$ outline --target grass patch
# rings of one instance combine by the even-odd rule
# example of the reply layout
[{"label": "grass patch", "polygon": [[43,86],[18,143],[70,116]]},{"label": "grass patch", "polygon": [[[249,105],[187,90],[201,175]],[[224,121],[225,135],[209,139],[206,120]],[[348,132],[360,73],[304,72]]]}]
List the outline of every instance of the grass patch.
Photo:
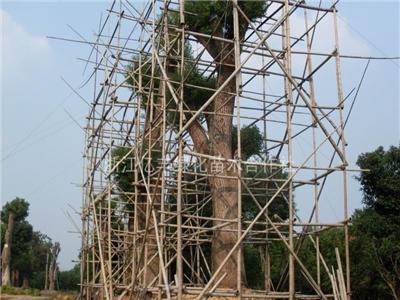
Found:
[{"label": "grass patch", "polygon": [[1,294],[16,295],[23,295],[36,296],[40,296],[40,291],[39,289],[29,288],[25,289],[16,287],[6,286],[1,286],[0,291]]}]

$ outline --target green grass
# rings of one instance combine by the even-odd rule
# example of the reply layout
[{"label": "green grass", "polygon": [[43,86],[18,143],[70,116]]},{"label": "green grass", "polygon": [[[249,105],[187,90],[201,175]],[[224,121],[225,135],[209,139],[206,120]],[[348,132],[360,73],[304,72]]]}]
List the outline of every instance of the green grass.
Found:
[{"label": "green grass", "polygon": [[39,289],[29,288],[26,289],[8,286],[1,286],[0,294],[17,295],[23,295],[36,296],[40,296],[40,291]]}]

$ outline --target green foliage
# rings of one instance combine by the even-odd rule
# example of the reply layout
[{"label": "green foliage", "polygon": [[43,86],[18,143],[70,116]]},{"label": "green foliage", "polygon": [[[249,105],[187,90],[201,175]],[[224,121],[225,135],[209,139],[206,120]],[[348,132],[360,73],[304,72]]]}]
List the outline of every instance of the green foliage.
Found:
[{"label": "green foliage", "polygon": [[[117,147],[112,150],[112,157],[111,168],[115,168],[113,175],[113,178],[116,184],[122,191],[129,192],[133,192],[134,190],[133,186],[134,178],[135,160],[134,153],[130,147],[124,147],[120,146],[122,147]],[[156,171],[160,164],[161,155],[159,151],[155,149],[152,149],[151,154],[151,159],[147,154],[142,162],[143,174],[146,178],[150,173],[152,173]],[[146,146],[147,142],[143,143],[144,152],[148,150]],[[143,178],[139,171],[138,176],[139,180]]]},{"label": "green foliage", "polygon": [[[192,110],[197,110],[211,97],[214,92],[216,82],[214,77],[209,78],[205,75],[200,72],[197,67],[195,67],[191,61],[194,59],[192,53],[188,57],[188,61],[185,66],[185,72],[183,78],[185,83],[184,90],[184,96],[185,104]],[[173,81],[180,82],[182,77],[180,73],[177,71],[170,74],[170,77]],[[172,96],[168,93],[167,101],[171,99],[172,100]],[[175,101],[169,101],[174,108],[175,106]]]},{"label": "green foliage", "polygon": [[400,222],[400,207],[399,203],[400,195],[400,148],[392,146],[386,151],[381,147],[374,151],[369,153],[364,153],[358,157],[357,164],[360,168],[370,170],[366,172],[362,172],[358,179],[362,187],[363,195],[363,201],[367,207],[375,209],[379,213],[392,217],[397,220],[396,223]]},{"label": "green foliage", "polygon": [[[345,257],[344,250],[344,230],[341,228],[331,228],[331,229],[323,231],[318,234],[320,247],[320,252],[323,256],[326,263],[330,270],[332,266],[337,270],[337,262],[335,252],[335,248],[338,248],[341,257]],[[299,257],[315,280],[317,277],[317,265],[316,267],[317,255],[315,245],[306,234],[302,239],[298,241],[296,245],[299,249],[298,254]],[[296,273],[296,288],[303,293],[314,293],[314,290],[302,274],[300,268],[297,268]],[[321,287],[324,292],[329,293],[332,289],[332,285],[328,275],[327,275],[322,263],[320,264],[321,275]],[[314,242],[316,238],[316,235],[314,235]],[[309,230],[315,230],[314,228]]]},{"label": "green foliage", "polygon": [[[190,46],[187,46],[184,73],[182,75],[179,69],[175,67],[176,65],[175,58],[168,58],[168,65],[167,72],[175,91],[176,94],[182,79],[184,81],[184,93],[185,105],[191,110],[198,110],[211,96],[214,92],[216,81],[215,77],[210,77],[200,72],[193,62],[194,58]],[[160,81],[157,77],[162,73],[157,67],[155,70],[155,77],[153,81],[151,81],[151,64],[140,65],[138,55],[133,58],[134,63],[128,66],[126,73],[127,80],[134,92],[137,92],[139,88],[138,84],[140,75],[141,73],[142,87],[145,90],[151,90],[158,89],[160,85]],[[177,125],[179,120],[173,110],[176,110],[176,103],[172,95],[170,90],[166,87],[166,105],[169,110],[167,117],[171,124]],[[153,101],[159,104],[161,100],[159,97],[154,97]],[[148,101],[144,101],[144,110],[148,105]],[[143,56],[142,61],[146,61],[147,56]]]},{"label": "green foliage", "polygon": [[52,247],[52,242],[50,238],[46,235],[38,231],[34,231],[32,236],[31,245],[31,254],[30,262],[32,270],[30,281],[30,286],[34,288],[43,289],[45,281],[45,271],[46,265],[47,255],[50,251]]},{"label": "green foliage", "polygon": [[391,294],[395,297],[400,297],[400,171],[400,148],[392,146],[386,151],[381,147],[374,151],[360,155],[357,161],[358,167],[370,170],[362,173],[357,178],[361,183],[365,208],[356,212],[353,217],[353,224],[352,233],[356,238],[352,243],[357,244],[357,251],[362,247],[364,256],[358,258],[354,274],[354,281],[358,283],[354,289],[355,295],[361,299],[386,298]]},{"label": "green foliage", "polygon": [[[386,222],[374,212],[370,209],[362,209],[355,212],[352,218],[351,237],[350,241],[352,281],[353,299],[392,299],[390,291],[387,285],[383,279],[379,271],[379,262],[376,254],[382,251],[376,249],[378,240],[371,236],[372,232],[377,230],[381,226],[387,227]],[[392,244],[392,249],[396,247],[396,244],[390,243],[390,239],[387,239],[382,245]]]},{"label": "green foliage", "polygon": [[[247,160],[252,156],[261,153],[262,149],[263,138],[258,127],[254,125],[252,126],[245,126],[240,129],[240,134],[241,142],[240,140],[241,148],[242,160]],[[232,146],[233,154],[237,149],[237,127],[233,125],[232,134]]]},{"label": "green foliage", "polygon": [[[131,86],[133,90],[137,92],[139,89],[139,80],[141,80],[140,85],[143,89],[148,89],[153,88],[150,86],[152,73],[151,66],[151,56],[147,54],[144,54],[139,57],[138,55],[133,57],[133,62],[126,67],[125,76],[129,85]],[[158,86],[159,81],[156,77],[153,81],[153,86]]]},{"label": "green foliage", "polygon": [[32,226],[26,221],[24,220],[14,224],[13,239],[11,247],[11,268],[14,269],[19,270],[22,276],[31,274],[32,268],[30,261],[32,257],[31,240],[32,240],[33,230]]},{"label": "green foliage", "polygon": [[[32,226],[25,219],[29,213],[29,204],[26,200],[17,197],[4,205],[1,213],[2,229],[6,230],[8,222],[8,216],[11,210],[14,214],[14,226],[12,234],[11,253],[10,266],[12,270],[17,270],[20,272],[21,278],[25,276],[29,276],[32,270],[30,260],[32,256],[31,247],[31,242],[33,231]],[[4,234],[2,231],[2,238],[4,238]]]},{"label": "green foliage", "polygon": [[[287,174],[284,169],[280,164],[279,160],[275,160],[275,165],[267,167],[258,165],[243,166],[243,172],[242,177],[246,177],[246,183],[249,189],[255,197],[260,205],[264,206],[271,198],[287,177]],[[272,202],[269,206],[268,214],[271,218],[275,218],[277,216],[282,220],[286,220],[288,217],[288,207],[286,199],[289,195],[284,189]],[[243,191],[242,198],[244,218],[247,220],[251,220],[258,214],[259,210],[258,206],[255,203],[248,191],[243,186]],[[281,183],[273,182],[281,179]],[[266,181],[265,179],[275,179]]]},{"label": "green foliage", "polygon": [[8,216],[10,210],[14,213],[14,222],[16,223],[24,219],[28,216],[29,206],[29,204],[25,199],[17,197],[11,201],[6,203],[3,207],[1,213],[1,221],[6,224],[8,223]]},{"label": "green foliage", "polygon": [[[129,153],[130,149],[125,147],[117,147],[112,150],[112,160],[111,167],[114,168],[118,164],[114,172],[113,178],[117,185],[122,191],[129,192],[133,191],[134,174],[133,170],[134,166],[134,156],[133,152]],[[124,159],[122,158],[127,157]]]},{"label": "green foliage", "polygon": [[[208,34],[213,33],[213,28],[211,24],[214,22],[219,22],[219,29],[223,32],[225,37],[229,38],[233,38],[233,6],[232,1],[197,1],[194,0],[190,1],[185,1],[185,11],[188,12],[185,16],[185,20],[189,27],[193,30]],[[265,12],[267,5],[266,1],[238,1],[239,6],[251,21],[253,21],[263,16]]]},{"label": "green foliage", "polygon": [[262,265],[261,257],[259,251],[260,248],[252,245],[245,245],[243,248],[244,254],[245,266],[247,283],[249,287],[256,289],[263,289],[264,275]]},{"label": "green foliage", "polygon": [[63,291],[68,291],[79,290],[80,276],[80,265],[76,264],[71,270],[59,272],[58,277],[58,279],[59,289]]},{"label": "green foliage", "polygon": [[32,286],[40,289],[44,287],[44,280],[40,281],[40,277],[44,279],[44,273],[46,261],[46,256],[52,245],[50,238],[40,232],[34,231],[31,224],[26,219],[29,213],[29,203],[23,199],[17,198],[3,205],[2,214],[2,222],[1,226],[2,230],[2,239],[4,239],[4,233],[7,226],[8,212],[13,211],[15,215],[15,222],[12,236],[11,251],[11,260],[10,265],[12,270],[17,270],[20,275],[16,284],[21,285],[24,278],[28,279]]},{"label": "green foliage", "polygon": [[[183,79],[184,85],[184,97],[185,105],[191,110],[198,110],[207,100],[213,94],[216,87],[216,77],[207,75],[201,72],[195,62],[192,49],[190,43],[186,41],[184,47],[185,64],[183,68],[183,73],[178,66],[179,56],[178,56],[180,44],[176,42],[174,48],[169,50],[166,63],[166,68],[167,74],[176,90],[178,90],[179,84]],[[186,24],[190,29],[204,33],[210,34],[215,30],[229,38],[233,37],[233,28],[232,1],[185,1],[185,17]],[[141,82],[141,89],[145,91],[150,91],[157,90],[160,86],[159,78],[162,72],[157,65],[152,70],[150,53],[133,56],[133,63],[128,66],[126,70],[127,81],[136,93],[139,89],[139,82]],[[252,22],[263,16],[267,7],[267,1],[238,1],[239,6]],[[177,107],[169,89],[167,88],[166,99],[167,107],[170,111],[168,114],[168,119],[171,124],[177,124],[178,119],[173,111]],[[179,25],[179,15],[175,12],[169,12],[167,16],[169,23]],[[240,27],[243,35],[246,31],[248,24],[243,18],[240,18]],[[160,103],[160,98],[154,96],[153,102]],[[164,45],[163,35],[160,33],[160,44]],[[145,108],[148,104],[145,98],[144,104]],[[216,29],[214,21],[218,19]],[[170,35],[170,39],[175,38]],[[160,19],[165,16],[161,15]]]}]

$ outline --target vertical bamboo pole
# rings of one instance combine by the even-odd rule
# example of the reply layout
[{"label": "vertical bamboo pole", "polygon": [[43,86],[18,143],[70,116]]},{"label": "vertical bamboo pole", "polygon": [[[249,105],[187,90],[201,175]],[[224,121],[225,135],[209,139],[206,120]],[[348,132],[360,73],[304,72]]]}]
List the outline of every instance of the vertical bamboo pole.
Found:
[{"label": "vertical bamboo pole", "polygon": [[[238,240],[240,239],[242,230],[242,209],[241,186],[241,174],[242,170],[241,161],[242,156],[241,153],[241,130],[240,107],[240,100],[241,78],[241,72],[237,72],[235,77],[236,91],[236,105],[237,135],[237,170],[238,174],[237,185],[238,190],[237,195],[238,199],[237,230],[237,234]],[[234,45],[235,67],[237,69],[240,65],[240,46],[239,23],[239,17],[237,8],[238,2],[237,0],[233,0],[233,14],[234,36]],[[237,288],[239,295],[239,299],[241,299],[242,293],[242,272],[246,272],[242,268],[242,263],[243,247],[239,246],[237,253]]]},{"label": "vertical bamboo pole", "polygon": [[340,139],[341,149],[345,162],[343,165],[343,169],[342,173],[343,177],[343,215],[345,224],[344,225],[345,252],[346,284],[347,298],[350,299],[350,293],[351,289],[350,284],[350,263],[349,242],[348,219],[348,191],[347,174],[346,145],[344,133],[344,126],[343,109],[344,104],[343,89],[341,73],[341,64],[340,59],[339,40],[338,29],[337,14],[336,5],[333,8],[334,33],[335,39],[335,49],[336,77],[337,84],[338,102],[339,107],[340,129]]},{"label": "vertical bamboo pole", "polygon": [[[308,31],[309,28],[308,23],[308,19],[307,10],[304,10],[305,27],[307,34],[306,33],[307,47],[307,58],[306,60],[307,70],[310,77],[309,79],[310,95],[311,104],[316,116],[316,110],[315,89],[314,80],[312,74],[312,57],[310,53],[312,45],[311,44],[311,39],[310,35]],[[313,125],[312,128],[312,145],[314,153],[313,158],[313,166],[314,168],[313,173],[315,179],[318,175],[317,166],[317,152],[315,151],[316,145],[316,122],[315,118],[311,115]],[[315,237],[317,277],[317,282],[319,286],[321,282],[320,259],[320,254],[319,233],[317,232]],[[314,219],[317,224],[319,223],[319,209],[318,188],[317,184],[313,184],[313,193],[315,213]]]},{"label": "vertical bamboo pole", "polygon": [[[291,107],[292,103],[292,87],[288,77],[286,75],[284,80],[285,84],[286,106],[287,137],[288,135],[288,176],[291,177],[292,175],[292,132],[291,119],[292,111]],[[285,56],[284,55],[285,68],[290,77],[292,73],[291,56],[290,29],[290,18],[286,18],[283,24],[283,41]],[[290,249],[294,250],[293,229],[294,216],[293,199],[293,184],[291,179],[288,185],[289,226],[288,232],[289,245]],[[295,268],[293,255],[290,252],[289,257],[289,299],[292,300],[295,298]],[[288,0],[285,1],[283,12],[284,15],[288,14],[289,10],[289,4]]]},{"label": "vertical bamboo pole", "polygon": [[[156,42],[156,15],[157,5],[155,0],[152,0],[151,5],[151,11],[152,19],[151,24],[152,28],[151,37],[152,50],[151,65],[151,72],[149,97],[150,97],[146,112],[149,116],[146,115],[146,121],[149,125],[148,130],[147,143],[147,153],[148,158],[147,163],[148,170],[147,171],[147,178],[144,177],[142,172],[143,181],[146,181],[148,186],[152,185],[151,184],[151,170],[150,172],[152,161],[152,134],[153,130],[152,126],[154,115],[154,84],[156,60],[155,56],[158,50]],[[150,198],[150,191],[146,191],[146,211],[145,224],[149,224],[147,227],[147,231],[148,232],[144,233],[145,238],[143,238],[144,248],[144,269],[143,276],[144,288],[148,288],[151,283],[152,278],[147,275],[152,270],[149,270],[149,264],[151,263],[150,250],[151,237],[148,231],[149,227],[151,227],[150,222],[152,215],[152,210]],[[144,129],[143,139],[145,139],[146,129],[146,125]],[[142,154],[144,156],[147,154]]]},{"label": "vertical bamboo pole", "polygon": [[[266,222],[265,227],[265,251],[264,255],[265,255],[263,270],[264,270],[264,287],[267,295],[271,290],[271,270],[270,263],[269,240],[269,230],[268,222]],[[264,151],[265,151],[264,155],[265,163],[269,160],[269,153],[267,152],[268,146],[267,121],[266,85],[266,72],[262,72],[262,79],[263,85],[262,83],[263,91],[262,89],[263,105],[263,125]],[[262,65],[264,69],[265,63],[265,51],[266,50],[262,49]],[[265,181],[266,194],[266,198],[268,197],[268,193],[269,183]],[[268,215],[269,213],[268,207],[265,214]],[[272,173],[272,167],[268,167],[270,170],[271,175]],[[265,200],[268,201],[268,199]]]},{"label": "vertical bamboo pole", "polygon": [[[178,176],[177,189],[178,187],[177,196],[177,281],[177,295],[178,300],[182,300],[183,288],[183,277],[182,240],[182,187],[183,165],[183,136],[179,134],[178,139]],[[180,62],[180,88],[179,111],[179,129],[181,130],[183,126],[184,110],[183,112],[184,82],[185,46],[185,32],[184,28],[185,23],[184,14],[184,0],[179,0],[179,18],[181,30],[180,49],[181,53]]]},{"label": "vertical bamboo pole", "polygon": [[[160,200],[161,204],[160,209],[160,223],[164,225],[165,219],[165,203],[164,199],[165,195],[165,167],[167,158],[165,138],[166,134],[166,121],[167,117],[166,112],[166,84],[162,84],[161,96],[162,124],[161,137],[162,135],[161,162],[161,186],[160,190],[161,190]],[[167,285],[167,280],[168,276],[167,271],[164,264],[164,254],[165,226],[161,226],[160,231],[160,254],[159,282],[159,286],[162,286],[163,277],[166,282],[164,283]],[[164,14],[163,26],[164,36],[164,46],[167,50],[170,47],[169,42],[170,44],[169,38],[168,17]],[[158,295],[158,299],[161,300],[162,296],[162,291],[160,287]],[[166,0],[164,0],[164,8],[167,12],[168,5]],[[164,62],[164,68],[167,69],[167,59]],[[169,289],[168,292],[168,297],[169,295]]]}]

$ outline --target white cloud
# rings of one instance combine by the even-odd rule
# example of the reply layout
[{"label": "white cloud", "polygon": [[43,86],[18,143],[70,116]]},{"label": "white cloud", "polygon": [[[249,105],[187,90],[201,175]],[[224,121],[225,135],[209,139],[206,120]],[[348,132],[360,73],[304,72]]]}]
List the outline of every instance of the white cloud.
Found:
[{"label": "white cloud", "polygon": [[49,57],[51,53],[48,41],[45,37],[40,36],[36,36],[30,33],[21,25],[16,22],[12,17],[12,16],[3,10],[0,10],[0,17],[1,23],[0,31],[2,35],[0,43],[1,55],[2,63],[1,80],[5,88],[12,86],[18,81],[22,79],[27,79],[31,77],[35,78],[35,73],[44,68],[48,67]]}]

